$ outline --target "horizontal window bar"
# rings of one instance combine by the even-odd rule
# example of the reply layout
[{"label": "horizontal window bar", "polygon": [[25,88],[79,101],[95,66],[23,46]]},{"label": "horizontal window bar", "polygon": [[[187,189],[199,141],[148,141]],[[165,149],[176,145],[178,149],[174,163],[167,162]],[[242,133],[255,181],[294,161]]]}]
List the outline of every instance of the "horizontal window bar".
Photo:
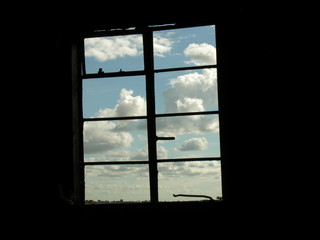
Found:
[{"label": "horizontal window bar", "polygon": [[[136,76],[145,75],[145,71],[144,70],[134,71],[122,71],[122,70],[118,72],[97,73],[85,74],[82,77],[82,79],[99,78],[106,78],[117,77],[132,76]],[[176,71],[180,71],[193,70],[209,68],[217,68],[217,65],[204,65],[202,66],[183,67],[177,68],[157,69],[153,71],[156,73],[167,72]]]},{"label": "horizontal window bar", "polygon": [[147,116],[129,116],[127,117],[113,117],[97,118],[83,118],[83,121],[107,121],[124,120],[130,120],[143,119],[147,119]]},{"label": "horizontal window bar", "polygon": [[143,70],[139,71],[122,71],[116,72],[102,73],[84,74],[82,77],[82,79],[99,78],[105,78],[116,77],[133,76],[145,75],[145,71]]},{"label": "horizontal window bar", "polygon": [[173,30],[175,29],[188,28],[207,26],[215,25],[214,23],[210,21],[211,22],[205,22],[193,24],[188,24],[176,23],[172,22],[165,24],[161,24],[159,25],[155,23],[153,24],[149,24],[149,26],[137,25],[131,25],[125,26],[125,28],[124,29],[122,25],[120,26],[116,26],[118,25],[108,28],[100,28],[84,33],[84,38],[96,37],[115,36],[123,35],[138,34],[142,34],[145,30],[150,31]]},{"label": "horizontal window bar", "polygon": [[219,111],[205,111],[201,112],[189,112],[173,113],[157,114],[156,113],[156,117],[169,117],[184,116],[201,115],[220,114],[219,113]]},{"label": "horizontal window bar", "polygon": [[[172,113],[156,114],[156,117],[168,117],[185,116],[200,115],[204,115],[219,114],[219,111],[205,111],[201,112],[188,112],[176,113]],[[122,117],[113,117],[95,118],[83,118],[83,121],[107,121],[124,120],[131,120],[142,119],[146,119],[149,117],[145,116],[126,116]]]},{"label": "horizontal window bar", "polygon": [[[183,162],[202,161],[220,161],[221,159],[221,157],[205,157],[201,158],[185,158],[167,159],[158,159],[157,161],[158,163],[165,162]],[[84,162],[84,165],[119,165],[138,164],[149,164],[149,161],[102,161],[104,162],[98,161],[100,162]]]},{"label": "horizontal window bar", "polygon": [[153,71],[156,73],[164,72],[177,71],[194,70],[200,69],[211,68],[217,68],[217,65],[203,65],[201,66],[197,66],[187,67],[173,68],[161,69],[157,69]]},{"label": "horizontal window bar", "polygon": [[210,22],[204,22],[202,23],[188,24],[176,23],[160,25],[149,25],[149,29],[152,29],[154,31],[167,30],[171,30],[185,28],[191,28],[195,27],[210,26],[215,25],[214,23]]},{"label": "horizontal window bar", "polygon": [[149,164],[149,161],[105,161],[103,162],[84,162],[84,165],[115,165],[132,164]]},{"label": "horizontal window bar", "polygon": [[200,161],[220,161],[221,159],[221,157],[205,157],[201,158],[183,158],[167,159],[158,159],[157,161],[158,163],[165,162],[183,162]]},{"label": "horizontal window bar", "polygon": [[121,29],[116,27],[115,28],[107,29],[97,29],[91,32],[88,32],[83,35],[85,35],[84,38],[104,37],[115,36],[126,35],[141,34],[143,34],[142,33],[141,29],[138,29],[134,26],[129,26],[125,29]]}]

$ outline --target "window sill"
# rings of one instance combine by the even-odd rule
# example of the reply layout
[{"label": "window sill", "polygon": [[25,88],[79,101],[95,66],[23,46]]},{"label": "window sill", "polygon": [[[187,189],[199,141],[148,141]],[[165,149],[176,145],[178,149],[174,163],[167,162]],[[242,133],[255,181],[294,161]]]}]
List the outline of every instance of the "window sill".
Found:
[{"label": "window sill", "polygon": [[83,206],[77,207],[86,215],[92,216],[116,213],[117,214],[122,213],[126,214],[133,213],[150,213],[154,214],[173,213],[197,213],[218,213],[222,211],[224,205],[223,201],[212,201],[208,200],[206,201],[199,201],[167,202],[160,202],[156,204],[152,203],[122,203],[100,204],[87,204]]}]

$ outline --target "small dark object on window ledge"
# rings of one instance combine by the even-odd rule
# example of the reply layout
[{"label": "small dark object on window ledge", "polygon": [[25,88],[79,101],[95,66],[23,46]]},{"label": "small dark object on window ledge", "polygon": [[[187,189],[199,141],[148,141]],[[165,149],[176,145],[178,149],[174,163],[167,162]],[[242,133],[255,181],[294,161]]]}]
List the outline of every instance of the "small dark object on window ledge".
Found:
[{"label": "small dark object on window ledge", "polygon": [[103,68],[99,68],[98,74],[103,74],[105,72],[101,69]]}]

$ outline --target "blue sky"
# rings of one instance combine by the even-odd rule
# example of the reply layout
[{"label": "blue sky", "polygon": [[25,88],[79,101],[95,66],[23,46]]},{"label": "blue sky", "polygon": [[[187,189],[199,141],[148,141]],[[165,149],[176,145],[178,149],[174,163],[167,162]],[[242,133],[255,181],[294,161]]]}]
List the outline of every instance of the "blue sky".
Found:
[{"label": "blue sky", "polygon": [[[203,69],[194,71],[181,71],[161,73],[156,74],[155,79],[156,113],[166,113],[202,111],[218,110],[217,85],[217,73],[215,69]],[[84,126],[84,139],[85,161],[99,161],[148,160],[146,120],[132,120],[130,121],[110,121],[86,122]],[[173,136],[177,139],[173,141],[157,141],[157,152],[158,158],[205,157],[215,157],[220,156],[219,136],[219,120],[218,115],[161,118],[157,118],[157,136]],[[146,93],[144,76],[114,78],[88,79],[83,79],[83,117],[146,116]],[[216,64],[215,47],[215,31],[214,26],[161,31],[154,32],[154,53],[155,69]],[[149,194],[148,165],[123,165],[119,166],[86,166],[86,199],[101,200],[149,200]],[[214,197],[221,196],[220,162],[187,162],[185,163],[159,163],[159,195],[160,201],[191,200],[173,198],[171,194],[205,194]],[[85,46],[86,73],[97,73],[99,68],[106,72],[130,71],[143,70],[143,52],[141,35],[130,35],[125,36],[85,39]]]}]

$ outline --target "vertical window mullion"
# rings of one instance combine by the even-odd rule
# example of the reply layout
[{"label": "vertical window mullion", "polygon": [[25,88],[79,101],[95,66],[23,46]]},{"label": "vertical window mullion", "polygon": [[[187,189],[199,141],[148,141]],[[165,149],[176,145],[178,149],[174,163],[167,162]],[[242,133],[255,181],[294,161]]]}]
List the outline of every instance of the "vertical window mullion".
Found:
[{"label": "vertical window mullion", "polygon": [[144,63],[146,76],[146,87],[147,109],[147,114],[148,136],[148,141],[149,163],[149,170],[150,192],[150,199],[152,203],[158,202],[158,181],[157,158],[156,133],[155,107],[155,97],[154,74],[154,69],[153,46],[153,34],[151,30],[146,29],[143,34]]},{"label": "vertical window mullion", "polygon": [[83,153],[83,132],[82,109],[82,88],[81,67],[81,62],[80,58],[82,49],[81,45],[82,43],[77,38],[72,44],[71,50],[72,66],[72,87],[73,103],[72,101],[73,109],[73,146],[74,144],[73,155],[74,170],[73,172],[75,181],[74,182],[74,204],[79,205],[84,204],[84,176]]}]

